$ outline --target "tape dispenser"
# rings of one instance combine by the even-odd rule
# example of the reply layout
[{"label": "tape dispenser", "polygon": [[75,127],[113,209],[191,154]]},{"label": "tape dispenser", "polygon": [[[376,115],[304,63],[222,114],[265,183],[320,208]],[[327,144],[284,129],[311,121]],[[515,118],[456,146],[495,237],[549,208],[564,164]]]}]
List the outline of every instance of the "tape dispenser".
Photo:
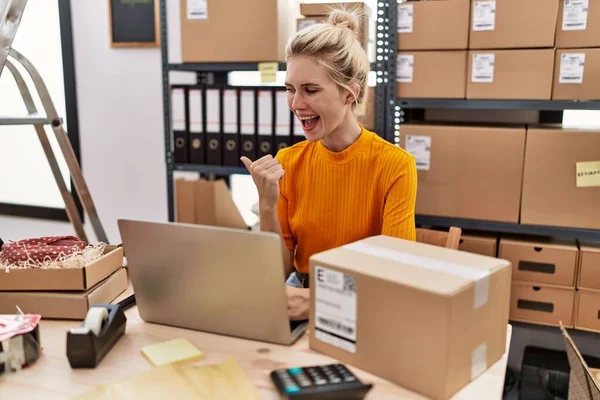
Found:
[{"label": "tape dispenser", "polygon": [[121,306],[117,304],[113,305],[98,305],[90,307],[81,327],[71,328],[67,333],[67,357],[72,368],[95,368],[125,332],[126,324],[126,318]]}]

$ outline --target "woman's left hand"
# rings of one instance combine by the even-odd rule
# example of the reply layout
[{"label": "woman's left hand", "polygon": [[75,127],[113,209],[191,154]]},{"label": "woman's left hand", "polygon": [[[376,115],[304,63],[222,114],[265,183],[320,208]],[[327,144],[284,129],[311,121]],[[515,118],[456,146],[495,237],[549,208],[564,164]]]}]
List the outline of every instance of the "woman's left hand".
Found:
[{"label": "woman's left hand", "polygon": [[308,319],[310,303],[309,293],[309,289],[305,288],[299,288],[288,286],[286,286],[286,290],[288,301],[288,315],[291,320],[304,320]]}]

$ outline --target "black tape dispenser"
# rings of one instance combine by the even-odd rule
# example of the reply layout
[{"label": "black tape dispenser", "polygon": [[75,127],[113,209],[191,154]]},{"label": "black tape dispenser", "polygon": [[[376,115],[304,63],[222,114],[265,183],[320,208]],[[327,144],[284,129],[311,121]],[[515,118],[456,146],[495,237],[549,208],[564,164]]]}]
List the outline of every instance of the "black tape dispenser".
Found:
[{"label": "black tape dispenser", "polygon": [[72,368],[95,368],[124,333],[126,326],[126,318],[122,308],[118,303],[114,305],[97,305],[90,308],[81,327],[71,328],[67,333],[67,357]]}]

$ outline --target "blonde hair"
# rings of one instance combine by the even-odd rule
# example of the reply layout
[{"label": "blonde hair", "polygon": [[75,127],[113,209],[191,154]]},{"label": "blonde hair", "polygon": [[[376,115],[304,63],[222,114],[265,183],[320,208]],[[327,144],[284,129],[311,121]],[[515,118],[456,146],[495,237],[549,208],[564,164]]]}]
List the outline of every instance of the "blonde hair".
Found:
[{"label": "blonde hair", "polygon": [[368,77],[370,66],[367,55],[358,39],[361,22],[360,19],[361,15],[358,11],[337,8],[331,10],[326,23],[315,24],[301,30],[289,41],[286,47],[286,61],[299,56],[306,56],[314,59],[328,70],[329,76],[335,81],[337,85],[353,94],[356,101],[351,105],[354,110],[358,105],[363,109],[367,98]]}]

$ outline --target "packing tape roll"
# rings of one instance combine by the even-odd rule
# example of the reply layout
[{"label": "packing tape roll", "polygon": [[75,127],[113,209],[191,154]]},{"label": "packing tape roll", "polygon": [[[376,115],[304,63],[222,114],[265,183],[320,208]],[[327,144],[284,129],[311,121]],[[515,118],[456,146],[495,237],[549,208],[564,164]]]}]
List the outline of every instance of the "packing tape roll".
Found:
[{"label": "packing tape roll", "polygon": [[102,327],[104,322],[108,320],[109,313],[107,309],[103,307],[93,307],[89,309],[84,321],[84,327],[88,328],[91,332],[92,331],[97,337],[102,329]]}]

